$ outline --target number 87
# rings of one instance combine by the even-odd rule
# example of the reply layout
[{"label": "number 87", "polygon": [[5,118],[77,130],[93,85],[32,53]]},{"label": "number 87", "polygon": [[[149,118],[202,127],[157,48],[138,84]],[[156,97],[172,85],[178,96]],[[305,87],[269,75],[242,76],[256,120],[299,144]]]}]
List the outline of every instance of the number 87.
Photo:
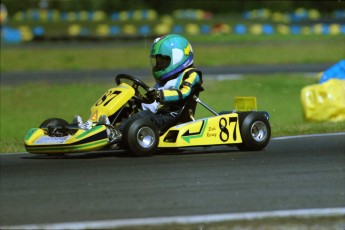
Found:
[{"label": "number 87", "polygon": [[236,117],[229,117],[229,122],[227,122],[227,119],[223,117],[219,120],[219,122],[220,134],[219,136],[221,140],[221,141],[225,142],[229,140],[230,134],[228,129],[227,126],[231,126],[231,123],[235,123],[233,130],[232,129],[233,140],[236,141],[237,137],[236,133],[237,119]]}]

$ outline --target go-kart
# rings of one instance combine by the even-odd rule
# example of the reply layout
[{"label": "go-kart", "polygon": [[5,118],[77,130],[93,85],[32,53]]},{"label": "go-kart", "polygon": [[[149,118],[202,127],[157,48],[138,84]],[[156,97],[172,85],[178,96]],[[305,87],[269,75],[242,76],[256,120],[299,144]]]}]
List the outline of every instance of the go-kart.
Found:
[{"label": "go-kart", "polygon": [[[250,151],[262,150],[269,143],[271,132],[268,113],[264,111],[252,111],[256,106],[256,99],[248,111],[229,111],[217,112],[198,98],[201,87],[193,91],[186,101],[182,108],[175,126],[171,127],[167,130],[160,130],[150,121],[146,119],[137,119],[126,123],[126,127],[119,129],[121,123],[142,109],[141,103],[152,103],[155,99],[150,97],[150,88],[140,80],[130,75],[120,74],[115,79],[117,86],[109,89],[96,102],[91,108],[91,115],[84,124],[78,116],[70,123],[60,118],[50,118],[42,122],[38,128],[31,128],[24,139],[26,152],[38,154],[61,154],[94,151],[104,149],[116,149],[120,148],[135,156],[148,156],[154,154],[157,150],[174,149],[185,147],[208,146],[222,145],[235,146],[241,150]],[[213,114],[212,116],[199,119],[194,118],[195,107],[198,102]]]}]

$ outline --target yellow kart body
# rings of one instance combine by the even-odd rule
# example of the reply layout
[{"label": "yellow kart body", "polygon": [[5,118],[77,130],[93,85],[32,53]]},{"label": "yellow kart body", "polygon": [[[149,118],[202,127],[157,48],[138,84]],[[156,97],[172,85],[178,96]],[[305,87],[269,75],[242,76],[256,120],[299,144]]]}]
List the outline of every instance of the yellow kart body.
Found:
[{"label": "yellow kart body", "polygon": [[106,131],[106,127],[104,125],[95,126],[89,130],[85,130],[79,129],[74,135],[70,135],[59,137],[53,137],[48,135],[44,129],[40,128],[32,128],[27,134],[24,141],[26,150],[31,153],[42,153],[46,154],[69,153],[85,152],[90,151],[97,150],[106,146],[108,142]]},{"label": "yellow kart body", "polygon": [[103,115],[111,116],[116,111],[123,107],[134,95],[135,91],[131,86],[125,83],[123,83],[118,86],[110,89],[91,107],[91,115],[88,121],[92,122],[92,127],[89,129],[83,129],[70,125],[64,127],[72,132],[62,136],[49,135],[46,127],[36,128],[31,128],[24,138],[24,143],[27,152],[37,154],[41,153],[45,154],[72,153],[92,151],[104,148],[108,145],[108,138],[105,125],[97,123],[100,116]]},{"label": "yellow kart body", "polygon": [[237,144],[242,143],[242,140],[239,127],[239,120],[237,112],[213,117],[211,117],[197,120],[175,126],[169,129],[165,134],[161,136],[158,147],[163,148],[172,148],[180,147],[201,146],[220,145],[225,144]]},{"label": "yellow kart body", "polygon": [[[198,102],[215,115],[205,118],[194,120],[193,111],[190,115],[190,121],[179,123],[165,131],[160,131],[156,125],[146,119],[134,119],[127,124],[124,129],[118,129],[122,122],[141,110],[141,103],[145,103],[150,100],[147,95],[139,91],[140,86],[148,93],[149,87],[139,80],[128,75],[123,74],[116,77],[117,86],[109,89],[99,98],[91,108],[91,114],[86,123],[73,119],[72,124],[60,118],[50,118],[46,120],[37,128],[31,128],[26,135],[24,141],[25,148],[29,153],[42,154],[61,154],[94,151],[107,148],[112,149],[115,145],[126,150],[136,156],[147,156],[159,149],[204,146],[227,145],[237,146],[241,150],[261,150],[268,144],[271,132],[268,120],[269,116],[267,112],[256,112],[256,99],[243,97],[235,99],[235,111],[217,113],[201,101],[196,95],[192,95],[194,102]],[[181,110],[191,112],[188,106],[190,102],[186,101],[185,105],[188,110]],[[133,84],[128,84],[123,80],[130,80]]]}]

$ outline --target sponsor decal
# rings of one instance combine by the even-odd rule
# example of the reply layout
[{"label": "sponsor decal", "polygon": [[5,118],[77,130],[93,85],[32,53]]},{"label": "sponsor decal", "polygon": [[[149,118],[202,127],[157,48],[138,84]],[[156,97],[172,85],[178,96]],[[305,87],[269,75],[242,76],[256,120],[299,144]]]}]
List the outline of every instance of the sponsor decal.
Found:
[{"label": "sponsor decal", "polygon": [[190,132],[190,130],[188,130],[181,136],[183,140],[184,140],[189,143],[190,143],[191,138],[192,139],[197,139],[202,137],[205,130],[205,128],[208,122],[208,120],[202,120],[202,123],[199,131],[195,132]]},{"label": "sponsor decal", "polygon": [[71,136],[72,135],[68,135],[68,136],[59,137],[43,136],[36,141],[35,144],[62,144],[66,142]]},{"label": "sponsor decal", "polygon": [[164,36],[161,36],[155,39],[154,42],[155,43],[156,43],[160,40],[164,38],[166,36],[162,35]]},{"label": "sponsor decal", "polygon": [[91,115],[90,120],[95,121],[97,121],[98,117],[98,110],[95,111],[97,112],[95,112]]}]

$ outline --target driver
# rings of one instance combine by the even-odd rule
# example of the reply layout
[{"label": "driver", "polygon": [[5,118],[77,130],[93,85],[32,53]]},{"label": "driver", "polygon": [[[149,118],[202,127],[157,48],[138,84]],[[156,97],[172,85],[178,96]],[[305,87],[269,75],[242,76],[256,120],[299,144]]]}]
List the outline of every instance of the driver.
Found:
[{"label": "driver", "polygon": [[195,87],[201,87],[202,81],[202,76],[201,72],[195,69],[193,63],[193,50],[191,45],[183,36],[175,34],[169,34],[155,39],[152,45],[150,54],[152,70],[152,73],[156,83],[147,94],[148,98],[153,98],[156,100],[151,104],[142,104],[143,110],[132,116],[121,124],[120,129],[133,119],[143,118],[151,120],[158,128],[159,130],[164,131],[178,123],[178,115],[182,108],[185,101]]},{"label": "driver", "polygon": [[[157,127],[161,131],[165,131],[179,122],[179,115],[187,99],[195,89],[199,88],[201,91],[202,77],[201,72],[195,69],[193,63],[193,50],[191,44],[182,36],[174,34],[169,34],[155,39],[152,45],[150,54],[152,69],[152,73],[156,83],[146,95],[149,98],[154,99],[154,103],[148,104],[142,103],[142,110],[122,122],[119,128],[120,132],[116,129],[109,130],[110,134],[111,143],[115,143],[121,140],[121,134],[127,124],[134,119],[138,119],[142,118],[151,120]],[[83,124],[80,116],[75,116],[73,123],[78,124],[80,128],[88,129],[92,124],[91,120]],[[103,114],[99,119],[100,123],[110,124],[108,117]]]}]

